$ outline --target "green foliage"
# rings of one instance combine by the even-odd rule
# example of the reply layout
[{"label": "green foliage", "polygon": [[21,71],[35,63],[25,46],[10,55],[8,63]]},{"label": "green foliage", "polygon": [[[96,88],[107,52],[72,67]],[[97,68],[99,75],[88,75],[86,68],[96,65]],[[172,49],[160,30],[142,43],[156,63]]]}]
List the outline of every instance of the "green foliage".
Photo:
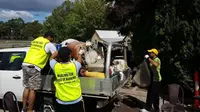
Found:
[{"label": "green foliage", "polygon": [[200,31],[199,27],[200,27],[199,19],[200,15],[199,11],[200,7],[200,2],[196,0],[189,0],[191,1],[183,0],[178,0],[168,1],[166,0],[159,4],[159,5],[156,10],[155,15],[156,13],[156,20],[155,29],[157,39],[160,39],[160,47],[163,52],[162,55],[162,60],[167,60],[163,62],[165,63],[169,63],[171,67],[164,66],[165,68],[164,72],[165,71],[167,71],[174,75],[179,79],[191,82],[192,83],[193,74],[196,70],[200,68],[199,61],[200,63],[199,55],[200,57]]},{"label": "green foliage", "polygon": [[8,25],[3,22],[0,22],[0,37],[7,36],[8,34],[9,29]]},{"label": "green foliage", "polygon": [[[66,30],[64,26],[65,16],[67,15],[67,11],[64,10],[68,9],[67,10],[69,9],[70,10],[69,2],[65,2],[64,4],[63,2],[63,5],[58,7],[53,10],[52,15],[46,18],[47,20],[43,23],[44,27],[44,32],[48,31],[49,30],[53,31],[57,36],[58,41],[59,40],[65,37],[66,36],[65,31]],[[66,3],[66,7],[65,5]]]},{"label": "green foliage", "polygon": [[8,20],[5,24],[8,26],[9,30],[8,31],[10,35],[9,36],[13,38],[12,36],[19,37],[21,37],[22,33],[22,29],[23,29],[25,23],[24,23],[23,19],[19,18],[15,19],[12,19]]},{"label": "green foliage", "polygon": [[151,33],[154,20],[153,21],[155,9],[155,1],[132,0],[126,0],[122,1],[118,0],[109,0],[111,1],[115,1],[115,4],[114,2],[110,2],[110,7],[107,8],[107,18],[113,25],[115,27],[119,28],[121,34],[126,35],[133,34],[132,41],[132,46],[134,54],[134,57],[137,64],[141,63],[143,60],[144,54],[148,48],[155,47],[153,44],[155,40],[154,33]]},{"label": "green foliage", "polygon": [[41,32],[41,31],[43,27],[43,25],[37,21],[32,22],[26,23],[23,29],[23,37],[27,37],[26,38],[30,37],[35,38],[42,35]]},{"label": "green foliage", "polygon": [[[196,0],[164,0],[160,1],[156,0],[151,1],[137,0],[124,0],[126,1],[115,0],[115,4],[108,8],[107,17],[110,22],[115,26],[119,28],[122,34],[126,35],[131,32],[133,35],[132,39],[133,43],[133,49],[135,57],[136,63],[140,63],[143,59],[146,49],[155,47],[160,50],[160,56],[162,63],[162,73],[164,82],[177,82],[181,80],[188,82],[192,84],[193,73],[200,68],[200,21],[200,1]],[[108,1],[114,1],[110,0]]]},{"label": "green foliage", "polygon": [[57,40],[60,41],[64,39],[72,38],[80,40],[86,40],[91,38],[93,34],[95,29],[106,29],[107,27],[107,25],[105,23],[105,12],[106,6],[104,1],[102,0],[83,0],[79,1],[71,2],[68,0],[63,3],[62,6],[55,8],[51,16],[50,15],[44,23],[44,30],[52,30],[57,36]]},{"label": "green foliage", "polygon": [[3,39],[28,39],[30,37],[34,38],[40,35],[41,35],[42,29],[43,29],[43,25],[37,21],[30,22],[26,23],[20,18],[16,18],[18,19],[11,19],[6,22],[0,22],[0,38]]}]

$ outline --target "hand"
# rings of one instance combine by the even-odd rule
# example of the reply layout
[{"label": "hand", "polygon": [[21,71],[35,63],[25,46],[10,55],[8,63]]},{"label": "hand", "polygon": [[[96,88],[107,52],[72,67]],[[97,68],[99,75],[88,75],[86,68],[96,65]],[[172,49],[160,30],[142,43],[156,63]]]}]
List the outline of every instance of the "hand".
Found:
[{"label": "hand", "polygon": [[78,54],[82,55],[82,53],[83,55],[85,51],[82,49],[78,51],[80,52]]},{"label": "hand", "polygon": [[145,55],[145,59],[148,59],[149,57],[149,55]]},{"label": "hand", "polygon": [[51,55],[50,60],[53,59],[55,59],[58,55],[58,51],[55,52]]},{"label": "hand", "polygon": [[86,70],[83,68],[80,69],[80,74],[81,76],[85,76],[85,74]]}]

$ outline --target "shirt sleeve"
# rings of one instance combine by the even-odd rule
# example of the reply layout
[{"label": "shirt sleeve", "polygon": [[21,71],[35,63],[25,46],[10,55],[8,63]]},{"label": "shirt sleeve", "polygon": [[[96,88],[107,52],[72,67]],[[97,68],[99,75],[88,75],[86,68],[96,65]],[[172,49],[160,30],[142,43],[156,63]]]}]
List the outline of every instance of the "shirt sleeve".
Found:
[{"label": "shirt sleeve", "polygon": [[57,50],[54,44],[52,43],[47,43],[45,47],[46,54],[47,53],[51,53],[52,54],[57,51]]},{"label": "shirt sleeve", "polygon": [[159,57],[158,59],[157,57],[154,61],[160,64],[161,64]]},{"label": "shirt sleeve", "polygon": [[76,68],[78,74],[82,66],[78,61],[74,61]]},{"label": "shirt sleeve", "polygon": [[54,68],[54,67],[57,62],[55,59],[51,59],[49,62],[50,64],[50,66],[53,70]]}]

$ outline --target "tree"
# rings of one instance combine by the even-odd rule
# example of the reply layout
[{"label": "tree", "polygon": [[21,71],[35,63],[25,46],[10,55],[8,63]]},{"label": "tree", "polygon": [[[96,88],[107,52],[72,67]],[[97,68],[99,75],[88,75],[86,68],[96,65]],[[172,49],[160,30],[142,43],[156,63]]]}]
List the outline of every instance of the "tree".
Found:
[{"label": "tree", "polygon": [[7,36],[8,35],[9,27],[2,21],[0,21],[0,38],[3,39],[3,37]]},{"label": "tree", "polygon": [[33,21],[33,22],[26,23],[23,29],[23,34],[22,32],[24,39],[27,39],[29,37],[35,38],[39,36],[41,36],[42,28],[43,30],[43,25],[37,21]]},{"label": "tree", "polygon": [[30,37],[34,38],[40,36],[43,30],[43,25],[37,21],[30,22],[26,23],[20,18],[16,18],[18,19],[11,19],[6,22],[0,21],[0,37],[5,39],[28,39]]},{"label": "tree", "polygon": [[25,23],[24,23],[23,19],[19,18],[15,19],[11,19],[6,22],[6,24],[9,28],[9,38],[20,38],[22,34],[22,30],[24,26]]},{"label": "tree", "polygon": [[144,52],[148,48],[157,47],[160,51],[160,55],[162,62],[162,69],[163,81],[167,83],[172,82],[178,82],[181,80],[188,82],[192,85],[193,72],[200,68],[199,62],[200,62],[199,55],[200,57],[200,38],[199,33],[200,29],[200,1],[196,0],[172,0],[174,1],[166,0],[159,1],[155,0],[151,1],[137,0],[124,0],[126,1],[115,0],[115,4],[108,8],[107,17],[110,22],[117,27],[120,28],[120,32],[125,35],[131,32],[133,35],[132,39],[133,43],[133,47],[135,56],[135,60],[139,63],[143,60]]},{"label": "tree", "polygon": [[104,1],[102,0],[80,0],[82,1],[77,1],[73,2],[67,1],[62,4],[62,6],[60,6],[55,9],[54,10],[51,16],[50,15],[44,23],[44,29],[47,30],[51,30],[57,34],[58,40],[64,40],[62,39],[72,38],[80,40],[86,40],[92,37],[93,34],[95,29],[106,29],[107,27],[107,25],[105,23],[105,12],[106,6]]},{"label": "tree", "polygon": [[61,5],[63,6],[59,6],[53,10],[52,15],[51,15],[48,17],[47,17],[45,22],[43,23],[44,27],[43,31],[45,32],[46,31],[50,30],[54,32],[57,36],[57,40],[62,40],[60,39],[66,38],[66,33],[65,35],[66,30],[64,26],[64,22],[66,21],[65,18],[67,14],[71,9],[71,3],[70,1],[66,1]]},{"label": "tree", "polygon": [[[163,54],[162,60],[168,60],[168,62],[164,61],[165,66],[164,72],[168,72],[168,74],[172,74],[172,75],[177,77],[177,79],[187,81],[191,83],[192,86],[193,82],[193,73],[200,68],[199,61],[200,63],[199,55],[200,57],[200,28],[199,30],[200,24],[200,18],[199,20],[200,14],[200,2],[196,0],[189,0],[191,1],[183,0],[178,0],[170,1],[166,0],[161,2],[158,4],[163,4],[158,7],[157,7],[155,19],[156,21],[155,28],[156,34],[156,38],[160,40],[161,43],[159,44],[162,51],[163,51],[162,56]],[[172,67],[167,67],[167,66],[171,66]]]},{"label": "tree", "polygon": [[118,0],[108,0],[109,2],[109,6],[106,11],[107,19],[112,25],[118,29],[122,35],[128,35],[132,34],[133,35],[132,40],[132,46],[134,54],[134,58],[137,64],[141,63],[142,62],[144,58],[144,54],[146,53],[146,50],[152,47],[156,47],[154,46],[155,36],[154,31],[152,31],[152,27],[154,26],[155,6],[157,2],[156,0],[150,1],[152,0],[122,0],[124,1]]}]

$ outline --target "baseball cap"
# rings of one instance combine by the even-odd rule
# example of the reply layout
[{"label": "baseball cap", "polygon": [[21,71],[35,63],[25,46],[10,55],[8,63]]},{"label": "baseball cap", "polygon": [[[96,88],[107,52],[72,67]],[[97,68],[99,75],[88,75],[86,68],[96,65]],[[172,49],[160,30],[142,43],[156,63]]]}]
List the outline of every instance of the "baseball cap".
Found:
[{"label": "baseball cap", "polygon": [[65,47],[61,47],[58,52],[58,54],[61,59],[68,58],[69,58],[70,54],[71,54],[71,50],[69,48]]},{"label": "baseball cap", "polygon": [[55,36],[53,32],[49,31],[45,33],[44,36],[44,37],[48,37],[49,36],[53,38]]},{"label": "baseball cap", "polygon": [[154,48],[146,51],[150,52],[148,53],[152,52],[157,55],[159,54],[158,50]]}]

